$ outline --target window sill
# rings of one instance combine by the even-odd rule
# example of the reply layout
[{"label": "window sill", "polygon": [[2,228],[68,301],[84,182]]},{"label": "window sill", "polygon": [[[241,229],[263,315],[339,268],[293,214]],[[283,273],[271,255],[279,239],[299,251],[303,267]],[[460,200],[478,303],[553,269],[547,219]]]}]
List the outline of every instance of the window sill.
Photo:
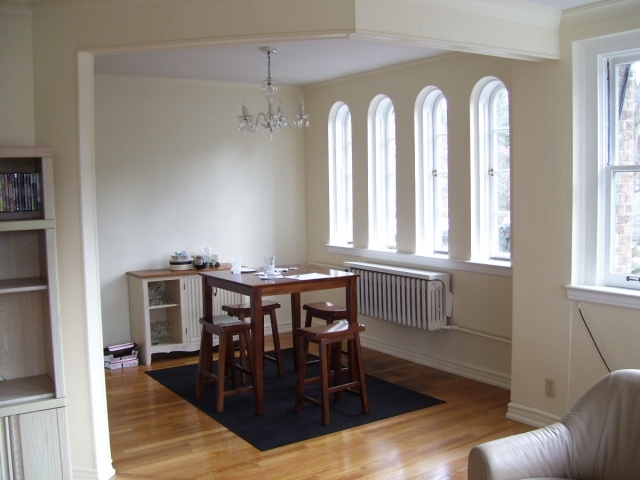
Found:
[{"label": "window sill", "polygon": [[386,250],[375,250],[365,249],[344,245],[326,245],[327,252],[346,256],[364,258],[368,260],[375,260],[404,265],[419,268],[425,268],[466,271],[501,276],[512,276],[512,271],[510,263],[506,262],[481,262],[452,260],[445,256],[424,256],[416,254],[404,253]]},{"label": "window sill", "polygon": [[577,285],[566,285],[567,299],[575,301],[582,301],[621,307],[637,309],[640,309],[640,291],[621,288],[599,286]]}]

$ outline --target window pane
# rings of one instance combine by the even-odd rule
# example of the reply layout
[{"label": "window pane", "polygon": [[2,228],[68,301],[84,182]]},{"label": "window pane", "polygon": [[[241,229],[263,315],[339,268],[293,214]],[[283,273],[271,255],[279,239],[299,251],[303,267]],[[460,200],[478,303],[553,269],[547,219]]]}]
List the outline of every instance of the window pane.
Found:
[{"label": "window pane", "polygon": [[498,251],[504,254],[510,252],[510,242],[511,238],[510,223],[510,214],[504,215],[499,215],[497,220],[498,228]]},{"label": "window pane", "polygon": [[614,253],[611,268],[615,273],[640,275],[640,172],[614,172],[613,177],[613,200],[614,204],[612,210],[613,238],[613,247]]},{"label": "window pane", "polygon": [[493,100],[492,104],[494,128],[501,129],[509,128],[509,112],[508,95],[506,89],[503,87],[498,90]]},{"label": "window pane", "polygon": [[510,177],[509,172],[500,172],[495,174],[496,182],[496,207],[498,211],[505,212],[510,212]]},{"label": "window pane", "polygon": [[510,135],[508,130],[506,131],[500,131],[496,133],[496,151],[495,149],[496,157],[496,169],[510,169]]},{"label": "window pane", "polygon": [[352,175],[352,149],[351,126],[351,114],[346,105],[342,108],[346,109],[344,123],[344,145],[343,149],[344,165],[344,206],[343,210],[344,214],[344,223],[345,239],[347,244],[353,244],[353,210]]},{"label": "window pane", "polygon": [[448,174],[444,171],[438,173],[436,185],[436,199],[437,205],[436,210],[435,235],[434,239],[435,249],[438,252],[446,253],[448,249],[449,216],[448,215]]},{"label": "window pane", "polygon": [[615,274],[632,275],[640,275],[640,128],[639,124],[640,100],[640,62],[615,63],[615,85],[617,94],[609,97],[615,99],[610,106],[613,125],[617,125],[614,134],[612,154],[609,162],[612,166],[611,173],[610,236],[609,261],[610,271]]},{"label": "window pane", "polygon": [[640,75],[639,77],[640,62],[626,63],[618,65],[616,69],[616,77],[619,94],[617,100],[617,105],[612,105],[612,109],[618,108],[618,128],[616,142],[617,146],[616,153],[611,160],[612,165],[638,165],[640,161],[639,132],[639,120],[640,94],[639,89]]},{"label": "window pane", "polygon": [[395,112],[391,104],[386,117],[386,141],[387,146],[385,159],[386,163],[386,248],[392,249],[396,249],[396,232],[397,228],[396,211],[396,147],[395,124]]},{"label": "window pane", "polygon": [[329,147],[332,154],[330,158],[330,171],[332,172],[330,190],[332,196],[331,201],[331,223],[330,242],[341,244],[353,244],[352,197],[352,174],[351,135],[351,115],[347,105],[342,104],[334,112],[331,125],[333,129],[333,135],[329,136],[331,143]]},{"label": "window pane", "polygon": [[448,135],[447,112],[447,101],[441,93],[435,105],[435,142],[434,167],[437,173],[433,180],[433,198],[434,202],[433,211],[434,223],[433,227],[434,231],[434,251],[440,253],[448,253],[449,212],[448,205]]},{"label": "window pane", "polygon": [[376,101],[373,117],[370,121],[373,128],[371,132],[373,136],[370,169],[370,178],[372,182],[372,201],[369,206],[370,219],[369,246],[373,248],[392,249],[396,248],[396,155],[395,132],[395,114],[393,105],[389,97],[383,97]]},{"label": "window pane", "polygon": [[493,90],[490,96],[489,115],[489,125],[491,125],[491,133],[489,137],[490,145],[488,180],[487,184],[489,201],[489,213],[487,218],[489,225],[490,257],[506,259],[510,257],[510,242],[511,238],[510,221],[510,140],[508,92],[502,83],[492,85]]}]

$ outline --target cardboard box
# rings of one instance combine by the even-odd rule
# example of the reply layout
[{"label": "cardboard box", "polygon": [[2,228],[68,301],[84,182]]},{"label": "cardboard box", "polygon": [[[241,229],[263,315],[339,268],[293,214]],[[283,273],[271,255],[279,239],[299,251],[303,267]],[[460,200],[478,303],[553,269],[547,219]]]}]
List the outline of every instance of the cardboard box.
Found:
[{"label": "cardboard box", "polygon": [[119,369],[129,367],[138,366],[139,362],[137,348],[137,344],[130,342],[123,344],[111,346],[104,349],[104,366],[108,369]]},{"label": "cardboard box", "polygon": [[104,362],[105,368],[110,369],[117,369],[138,366],[139,362],[137,352],[134,352],[134,354],[128,355],[121,357],[114,357],[113,355],[109,355],[104,357]]},{"label": "cardboard box", "polygon": [[104,356],[112,355],[114,357],[121,357],[125,356],[132,355],[135,350],[137,350],[137,344],[133,342],[126,343],[117,345],[109,346],[104,349]]}]

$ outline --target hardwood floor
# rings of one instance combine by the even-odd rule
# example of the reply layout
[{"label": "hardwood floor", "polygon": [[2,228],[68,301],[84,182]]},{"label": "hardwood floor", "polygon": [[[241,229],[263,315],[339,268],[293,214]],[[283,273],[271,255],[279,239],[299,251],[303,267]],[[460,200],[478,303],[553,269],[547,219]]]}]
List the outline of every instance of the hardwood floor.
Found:
[{"label": "hardwood floor", "polygon": [[[117,473],[113,478],[119,480],[210,479],[361,479],[450,479],[461,480],[467,478],[467,455],[472,446],[484,441],[526,431],[533,428],[505,418],[509,395],[508,391],[365,349],[365,368],[367,373],[444,400],[445,404],[265,452],[259,451],[177,396],[143,373],[147,369],[157,369],[197,362],[197,355],[155,360],[152,365],[105,372],[113,465]],[[283,334],[283,348],[291,345],[290,335]]]}]

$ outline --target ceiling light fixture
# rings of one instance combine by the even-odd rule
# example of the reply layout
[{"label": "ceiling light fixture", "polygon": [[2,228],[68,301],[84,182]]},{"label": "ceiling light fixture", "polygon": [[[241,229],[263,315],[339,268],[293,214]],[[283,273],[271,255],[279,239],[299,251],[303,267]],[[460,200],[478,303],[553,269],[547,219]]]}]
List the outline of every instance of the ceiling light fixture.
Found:
[{"label": "ceiling light fixture", "polygon": [[242,106],[242,115],[237,117],[238,121],[237,129],[240,131],[256,132],[260,125],[264,128],[270,130],[272,139],[273,132],[282,128],[287,127],[295,129],[310,126],[310,116],[305,111],[304,97],[300,96],[299,113],[291,119],[281,109],[280,104],[275,110],[274,103],[274,97],[277,90],[277,80],[271,80],[271,54],[276,53],[276,48],[270,47],[261,47],[260,50],[267,55],[267,79],[262,81],[262,91],[266,96],[268,104],[268,108],[267,113],[260,112],[255,117],[249,114],[249,110],[245,102]]}]

